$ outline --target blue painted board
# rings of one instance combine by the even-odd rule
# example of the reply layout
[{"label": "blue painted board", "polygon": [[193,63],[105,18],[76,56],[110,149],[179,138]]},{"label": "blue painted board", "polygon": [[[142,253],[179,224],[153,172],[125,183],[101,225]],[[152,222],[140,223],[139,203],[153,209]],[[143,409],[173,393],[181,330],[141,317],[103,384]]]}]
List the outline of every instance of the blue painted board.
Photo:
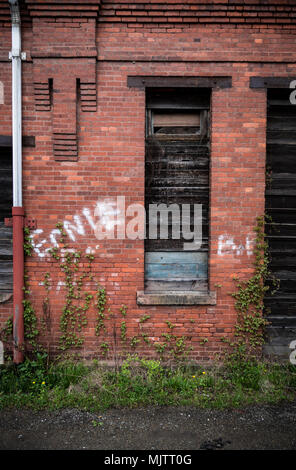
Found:
[{"label": "blue painted board", "polygon": [[207,271],[208,257],[206,252],[147,252],[145,256],[145,276],[146,280],[192,280],[207,279]]}]

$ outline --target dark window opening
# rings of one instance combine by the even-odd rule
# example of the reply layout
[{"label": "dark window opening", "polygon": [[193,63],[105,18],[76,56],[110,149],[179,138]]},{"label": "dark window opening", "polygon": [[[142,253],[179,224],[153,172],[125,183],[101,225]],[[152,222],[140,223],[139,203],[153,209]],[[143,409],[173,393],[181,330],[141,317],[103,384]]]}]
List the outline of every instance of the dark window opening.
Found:
[{"label": "dark window opening", "polygon": [[0,146],[0,301],[1,299],[1,294],[12,293],[12,227],[7,227],[5,224],[5,218],[11,218],[12,200],[12,147],[4,147]]},{"label": "dark window opening", "polygon": [[[268,216],[265,229],[270,261],[269,268],[273,276],[268,281],[269,289],[266,293],[264,301],[265,313],[269,324],[266,330],[266,341],[264,347],[265,353],[288,357],[290,342],[296,338],[296,190],[296,105],[292,104],[290,100],[291,89],[287,88],[267,89],[267,122],[266,145],[266,171],[265,212]],[[277,289],[274,293],[274,280],[276,280]]]},{"label": "dark window opening", "polygon": [[[146,236],[145,245],[145,291],[206,291],[208,287],[208,233],[209,193],[210,120],[210,91],[206,89],[148,89],[146,96],[146,144],[145,177]],[[202,206],[202,241],[198,249],[188,246],[188,231],[193,234],[196,222],[194,218],[195,206]],[[164,204],[164,212],[151,214],[151,206],[160,207]],[[151,225],[157,225],[157,236],[151,237]],[[166,232],[161,223],[165,224]],[[156,231],[154,226],[154,236]]]}]

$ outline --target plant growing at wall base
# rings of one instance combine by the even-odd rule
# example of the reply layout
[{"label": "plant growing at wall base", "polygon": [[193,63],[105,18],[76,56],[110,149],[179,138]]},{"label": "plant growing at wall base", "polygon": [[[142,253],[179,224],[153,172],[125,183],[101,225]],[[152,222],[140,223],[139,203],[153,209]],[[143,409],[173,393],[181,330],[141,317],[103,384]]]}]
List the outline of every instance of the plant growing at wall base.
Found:
[{"label": "plant growing at wall base", "polygon": [[[24,335],[25,344],[23,349],[25,349],[27,344],[32,351],[36,353],[42,347],[36,342],[40,332],[38,326],[38,322],[35,310],[30,299],[30,290],[29,286],[28,275],[24,273],[24,285],[23,289],[24,293],[23,306]],[[13,316],[7,320],[5,325],[3,329],[1,330],[0,335],[5,342],[9,342],[13,340]],[[24,250],[24,256],[31,256],[33,248],[31,241],[30,235],[30,231],[28,227],[24,227],[24,242],[23,246]]]},{"label": "plant growing at wall base", "polygon": [[[56,226],[60,232],[59,244],[49,251],[53,260],[59,263],[59,269],[64,273],[65,296],[65,302],[60,319],[60,328],[61,332],[60,341],[60,349],[64,351],[70,348],[77,348],[81,347],[84,341],[82,334],[82,330],[87,324],[87,313],[92,303],[94,296],[92,292],[84,290],[84,283],[87,278],[92,282],[91,269],[91,265],[94,258],[93,255],[87,254],[83,263],[82,255],[81,251],[68,247],[66,236],[67,236],[63,228],[63,224],[59,222]],[[45,279],[44,286],[47,287],[48,279]],[[83,266],[83,270],[82,275],[80,272],[81,266]],[[85,269],[86,259],[87,261],[87,266]]]},{"label": "plant growing at wall base", "polygon": [[254,229],[256,234],[254,254],[255,256],[253,276],[247,280],[241,280],[237,277],[232,277],[236,284],[237,291],[231,294],[235,300],[235,308],[238,313],[237,322],[235,326],[235,342],[223,340],[229,343],[234,348],[234,352],[237,356],[242,358],[258,354],[264,342],[264,336],[265,328],[269,323],[263,315],[264,303],[264,298],[267,291],[271,289],[267,282],[271,282],[273,288],[272,293],[278,288],[278,282],[272,275],[269,269],[269,265],[268,244],[265,237],[264,228],[266,220],[271,220],[265,216],[261,216],[256,218],[256,225]]},{"label": "plant growing at wall base", "polygon": [[30,234],[30,230],[28,227],[24,227],[24,241],[23,245],[24,249],[24,255],[27,256],[31,256],[33,248],[31,239]]},{"label": "plant growing at wall base", "polygon": [[37,338],[39,335],[39,331],[37,323],[38,323],[36,314],[31,302],[29,298],[30,293],[28,285],[28,280],[26,275],[25,278],[25,282],[24,293],[25,297],[23,301],[24,309],[23,316],[24,314],[24,340],[29,343],[35,352],[40,348],[37,343]]},{"label": "plant growing at wall base", "polygon": [[106,300],[107,302],[106,295],[106,290],[98,285],[96,295],[97,320],[96,323],[95,331],[96,335],[99,335],[102,329],[105,330],[105,326],[104,322],[105,318],[105,314]]}]

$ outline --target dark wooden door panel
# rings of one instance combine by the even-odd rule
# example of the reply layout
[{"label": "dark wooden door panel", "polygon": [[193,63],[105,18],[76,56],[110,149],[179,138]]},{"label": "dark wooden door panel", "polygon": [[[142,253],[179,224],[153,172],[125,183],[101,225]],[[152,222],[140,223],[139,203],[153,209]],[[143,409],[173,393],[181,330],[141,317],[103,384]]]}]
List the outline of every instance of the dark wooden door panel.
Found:
[{"label": "dark wooden door panel", "polygon": [[274,284],[271,279],[269,283],[270,289],[267,293],[264,303],[266,319],[270,322],[267,331],[267,340],[264,351],[268,354],[274,354],[288,358],[290,352],[289,345],[292,340],[296,338],[296,106],[290,103],[289,96],[291,90],[287,89],[268,90],[266,158],[266,168],[267,172],[266,181],[265,203],[266,212],[271,218],[271,223],[266,224],[266,231],[269,248],[270,264],[269,266],[273,276],[278,282],[278,288],[275,293],[271,295]]},{"label": "dark wooden door panel", "polygon": [[[196,101],[197,107],[194,106],[194,97],[182,92],[178,103],[178,91],[174,94],[157,92],[156,94],[147,94],[147,130],[146,147],[145,180],[146,230],[147,237],[145,241],[145,286],[147,290],[207,290],[208,244],[208,237],[209,225],[208,217],[209,197],[209,159],[210,155],[208,115],[205,103],[209,109],[209,93],[205,94],[202,104],[199,108],[200,98]],[[184,244],[192,241],[184,237],[182,222],[182,212],[184,204],[190,205],[190,212],[186,218],[187,230],[193,233],[194,227],[194,205],[202,205],[202,242],[198,250],[184,251]],[[160,217],[151,219],[149,208],[153,205],[163,204],[168,208],[175,204],[179,209],[179,220],[174,219],[169,215],[167,226],[168,230],[166,239],[160,236]],[[154,239],[149,238],[151,221],[158,226],[158,236]],[[179,227],[179,238],[174,235]],[[190,111],[190,101],[192,107]]]}]

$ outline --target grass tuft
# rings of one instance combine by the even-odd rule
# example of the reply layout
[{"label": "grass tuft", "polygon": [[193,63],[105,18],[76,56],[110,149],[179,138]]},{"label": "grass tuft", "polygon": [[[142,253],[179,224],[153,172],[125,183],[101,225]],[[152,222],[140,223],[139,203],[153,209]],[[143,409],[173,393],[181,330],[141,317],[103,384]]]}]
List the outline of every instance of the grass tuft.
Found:
[{"label": "grass tuft", "polygon": [[39,354],[34,360],[27,359],[23,364],[0,366],[0,408],[15,407],[29,407],[37,409],[56,409],[72,407],[90,411],[98,411],[113,407],[130,407],[154,405],[172,406],[185,405],[207,408],[232,408],[257,403],[277,403],[284,400],[289,401],[296,399],[296,367],[289,363],[285,364],[251,361],[230,361],[222,365],[203,368],[199,366],[188,365],[175,367],[167,367],[159,361],[142,359],[137,356],[129,356],[119,368],[114,369],[100,366],[99,362],[95,361],[90,365],[72,361],[49,363],[46,355]]}]

